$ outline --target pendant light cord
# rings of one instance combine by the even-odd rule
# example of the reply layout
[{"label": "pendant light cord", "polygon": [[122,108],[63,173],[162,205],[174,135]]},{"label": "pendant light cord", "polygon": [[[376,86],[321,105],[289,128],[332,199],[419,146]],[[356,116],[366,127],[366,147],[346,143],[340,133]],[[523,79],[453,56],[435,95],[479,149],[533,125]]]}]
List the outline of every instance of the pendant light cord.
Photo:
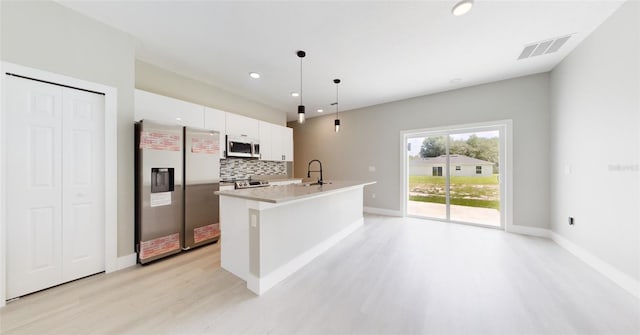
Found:
[{"label": "pendant light cord", "polygon": [[302,105],[302,80],[303,76],[302,72],[303,70],[302,61],[302,57],[300,57],[300,105]]}]

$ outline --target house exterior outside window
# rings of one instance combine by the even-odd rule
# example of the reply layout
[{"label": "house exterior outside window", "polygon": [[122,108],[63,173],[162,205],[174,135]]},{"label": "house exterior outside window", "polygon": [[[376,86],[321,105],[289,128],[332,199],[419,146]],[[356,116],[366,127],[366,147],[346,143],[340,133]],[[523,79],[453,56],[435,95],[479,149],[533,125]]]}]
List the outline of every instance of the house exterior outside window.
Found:
[{"label": "house exterior outside window", "polygon": [[447,159],[446,155],[436,157],[432,157],[412,159],[409,163],[411,171],[416,175],[435,176],[443,176],[450,175],[455,177],[458,176],[472,176],[483,177],[492,175],[494,163],[489,161],[485,161],[462,155],[455,154],[450,156],[449,163],[449,172],[446,168],[447,164]]}]

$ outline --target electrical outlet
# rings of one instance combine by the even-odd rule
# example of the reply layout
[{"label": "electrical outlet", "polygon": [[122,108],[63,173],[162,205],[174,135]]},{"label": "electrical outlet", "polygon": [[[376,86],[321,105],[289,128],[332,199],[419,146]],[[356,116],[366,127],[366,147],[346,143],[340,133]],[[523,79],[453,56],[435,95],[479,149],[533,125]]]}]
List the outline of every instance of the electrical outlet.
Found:
[{"label": "electrical outlet", "polygon": [[371,197],[375,199],[376,198],[376,194],[374,193],[372,193]]},{"label": "electrical outlet", "polygon": [[573,217],[569,217],[568,220],[569,225],[574,225],[575,221],[574,223],[574,219]]}]

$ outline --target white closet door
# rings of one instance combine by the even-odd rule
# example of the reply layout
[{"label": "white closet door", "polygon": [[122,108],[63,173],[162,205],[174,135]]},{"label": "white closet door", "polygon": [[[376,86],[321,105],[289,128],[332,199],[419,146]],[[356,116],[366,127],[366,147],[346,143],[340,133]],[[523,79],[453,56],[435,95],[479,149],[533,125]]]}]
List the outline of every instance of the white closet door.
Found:
[{"label": "white closet door", "polygon": [[61,156],[62,126],[62,87],[44,84],[30,80],[7,76],[6,96],[7,100],[6,127],[6,176],[7,184],[6,197],[7,237],[7,298],[9,299],[48,287],[59,284],[62,274],[61,222],[62,214]]},{"label": "white closet door", "polygon": [[6,143],[7,181],[6,199],[7,217],[7,298],[13,298],[99,272],[104,270],[104,119],[104,96],[96,94],[30,80],[7,76]]},{"label": "white closet door", "polygon": [[63,187],[62,238],[63,282],[69,281],[99,272],[104,271],[104,237],[105,233],[104,220],[104,96],[97,94],[71,89],[63,89],[63,96],[62,171]]}]

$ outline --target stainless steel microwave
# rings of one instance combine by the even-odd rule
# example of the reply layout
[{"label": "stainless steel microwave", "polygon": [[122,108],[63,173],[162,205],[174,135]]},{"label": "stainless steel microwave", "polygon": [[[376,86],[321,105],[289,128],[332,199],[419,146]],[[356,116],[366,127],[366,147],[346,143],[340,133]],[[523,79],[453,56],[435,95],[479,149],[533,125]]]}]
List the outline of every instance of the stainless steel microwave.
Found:
[{"label": "stainless steel microwave", "polygon": [[259,141],[245,136],[233,136],[227,135],[226,140],[226,157],[260,158],[260,148]]}]

